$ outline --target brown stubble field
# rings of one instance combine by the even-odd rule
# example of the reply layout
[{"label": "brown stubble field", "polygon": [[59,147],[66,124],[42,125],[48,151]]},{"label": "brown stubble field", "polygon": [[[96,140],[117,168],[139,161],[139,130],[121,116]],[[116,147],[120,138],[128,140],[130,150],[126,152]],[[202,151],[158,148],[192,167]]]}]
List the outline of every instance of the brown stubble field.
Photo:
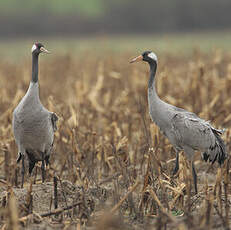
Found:
[{"label": "brown stubble field", "polygon": [[[190,190],[191,183],[189,167],[182,153],[180,157],[180,170],[177,176],[173,177],[172,172],[174,165],[175,153],[172,147],[149,118],[147,100],[147,84],[149,72],[148,65],[143,63],[129,64],[129,59],[139,53],[115,53],[95,54],[88,51],[76,56],[72,54],[41,56],[39,77],[41,102],[51,111],[56,112],[59,117],[58,130],[55,136],[55,143],[50,167],[47,171],[46,183],[41,184],[41,173],[39,163],[31,179],[27,175],[24,188],[20,189],[20,165],[16,165],[17,149],[13,138],[11,122],[13,109],[25,93],[29,84],[31,71],[31,62],[28,57],[19,62],[0,61],[0,212],[0,229],[17,229],[22,228],[37,229],[143,229],[222,229],[230,224],[230,204],[231,200],[230,171],[228,161],[220,170],[216,163],[212,166],[202,161],[199,152],[195,157],[199,183],[199,193],[195,196],[194,189]],[[213,124],[216,128],[227,128],[223,137],[227,144],[228,152],[230,148],[231,102],[231,55],[218,50],[207,54],[196,51],[190,55],[182,57],[177,54],[159,53],[159,65],[157,75],[159,95],[163,100],[196,113]],[[57,181],[57,198],[54,198],[54,177]],[[58,203],[58,209],[54,209],[54,203]]]}]

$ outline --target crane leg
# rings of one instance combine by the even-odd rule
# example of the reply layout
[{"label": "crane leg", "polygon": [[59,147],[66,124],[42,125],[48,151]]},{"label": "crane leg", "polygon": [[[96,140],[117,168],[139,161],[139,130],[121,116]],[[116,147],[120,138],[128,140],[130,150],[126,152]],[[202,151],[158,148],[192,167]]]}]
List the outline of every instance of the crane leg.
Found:
[{"label": "crane leg", "polygon": [[49,161],[50,156],[48,154],[45,158],[45,162],[46,166],[48,166],[50,162]]},{"label": "crane leg", "polygon": [[34,156],[33,153],[32,153],[27,150],[26,151],[29,161],[29,175],[31,176],[32,171],[35,165],[36,161]]},{"label": "crane leg", "polygon": [[35,161],[30,161],[29,164],[29,175],[31,176],[32,171],[35,165]]},{"label": "crane leg", "polygon": [[194,164],[193,160],[191,163],[192,169],[193,180],[194,184],[195,191],[196,195],[198,191],[197,188],[197,176]]},{"label": "crane leg", "polygon": [[43,151],[42,153],[42,163],[41,167],[42,173],[42,182],[44,183],[46,175],[44,174],[46,174],[45,169],[45,156],[43,155],[45,155]]},{"label": "crane leg", "polygon": [[175,167],[173,171],[173,175],[174,175],[178,172],[179,168],[179,153],[177,150],[176,155]]},{"label": "crane leg", "polygon": [[25,167],[25,159],[24,154],[21,154],[22,165],[21,172],[21,181],[22,179],[21,184],[21,188],[23,188],[24,182]]}]

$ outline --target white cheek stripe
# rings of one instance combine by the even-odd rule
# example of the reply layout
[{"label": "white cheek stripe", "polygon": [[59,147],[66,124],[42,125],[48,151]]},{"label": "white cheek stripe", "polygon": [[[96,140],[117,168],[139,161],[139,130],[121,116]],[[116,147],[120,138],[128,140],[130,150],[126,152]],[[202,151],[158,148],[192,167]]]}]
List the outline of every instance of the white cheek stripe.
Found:
[{"label": "white cheek stripe", "polygon": [[155,54],[152,52],[148,54],[149,57],[154,60],[157,61],[157,57],[156,54]]},{"label": "white cheek stripe", "polygon": [[32,47],[31,52],[33,52],[36,48],[37,50],[37,46],[34,44]]}]

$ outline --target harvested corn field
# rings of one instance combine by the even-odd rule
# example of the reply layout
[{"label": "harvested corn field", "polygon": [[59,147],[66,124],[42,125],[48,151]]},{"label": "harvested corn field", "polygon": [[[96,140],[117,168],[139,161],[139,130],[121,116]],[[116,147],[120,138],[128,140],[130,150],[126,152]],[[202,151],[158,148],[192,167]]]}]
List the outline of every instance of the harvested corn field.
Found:
[{"label": "harvested corn field", "polygon": [[[189,165],[183,153],[180,154],[180,169],[177,175],[173,176],[175,153],[172,146],[150,119],[147,101],[147,86],[149,71],[147,64],[130,65],[128,61],[138,53],[113,53],[107,52],[99,54],[83,51],[76,56],[72,54],[43,56],[40,61],[39,79],[40,83],[40,98],[45,107],[59,116],[58,130],[55,134],[55,143],[49,166],[46,171],[46,183],[41,183],[41,164],[37,164],[31,177],[26,172],[24,188],[20,188],[21,175],[20,170],[21,165],[16,164],[17,150],[12,131],[12,112],[27,90],[31,76],[31,61],[26,58],[18,63],[1,60],[0,65],[0,180],[0,225],[2,229],[63,229],[206,229],[222,229],[230,224],[230,209],[231,195],[229,158],[220,169],[217,164],[211,165],[202,161],[200,153],[195,155],[195,164],[198,174],[198,194],[194,195]],[[231,54],[217,50],[207,54],[197,51],[190,55],[181,57],[177,54],[158,53],[159,63],[157,74],[157,86],[160,97],[166,102],[193,112],[212,123],[216,128],[226,128],[223,138],[227,145],[228,153],[230,149],[231,103]]]}]

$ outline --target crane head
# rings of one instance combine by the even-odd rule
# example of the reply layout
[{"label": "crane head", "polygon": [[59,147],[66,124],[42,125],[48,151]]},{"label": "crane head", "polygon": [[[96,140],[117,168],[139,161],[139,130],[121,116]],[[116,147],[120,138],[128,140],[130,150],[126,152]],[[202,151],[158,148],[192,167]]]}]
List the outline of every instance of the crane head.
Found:
[{"label": "crane head", "polygon": [[146,51],[144,52],[140,55],[132,59],[130,62],[131,63],[142,61],[149,62],[157,62],[158,59],[157,58],[156,54],[151,51]]},{"label": "crane head", "polygon": [[49,51],[44,48],[44,45],[38,42],[36,42],[32,47],[31,52],[34,53],[40,54],[41,53],[51,53]]}]

